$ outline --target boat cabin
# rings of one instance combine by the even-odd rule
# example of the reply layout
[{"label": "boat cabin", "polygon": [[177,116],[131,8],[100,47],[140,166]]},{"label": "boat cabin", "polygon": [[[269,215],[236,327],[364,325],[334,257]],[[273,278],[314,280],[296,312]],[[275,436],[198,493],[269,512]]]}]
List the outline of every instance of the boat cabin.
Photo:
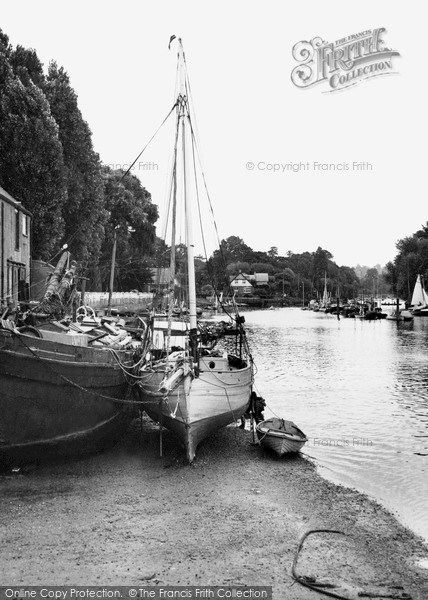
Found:
[{"label": "boat cabin", "polygon": [[3,310],[9,304],[15,305],[19,302],[28,301],[29,297],[30,267],[30,243],[31,213],[26,209],[5,190],[0,186],[0,303]]}]

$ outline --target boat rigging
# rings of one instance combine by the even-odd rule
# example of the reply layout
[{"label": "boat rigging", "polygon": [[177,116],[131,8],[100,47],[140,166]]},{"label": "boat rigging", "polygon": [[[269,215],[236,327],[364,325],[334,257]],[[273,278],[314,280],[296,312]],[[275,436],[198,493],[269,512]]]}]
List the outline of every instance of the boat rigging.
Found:
[{"label": "boat rigging", "polygon": [[[151,320],[151,331],[146,350],[147,361],[142,367],[137,385],[144,409],[152,419],[171,430],[185,448],[188,462],[193,461],[198,444],[214,430],[237,421],[248,409],[253,381],[253,364],[243,326],[245,319],[238,314],[237,306],[230,326],[221,332],[235,338],[234,354],[229,350],[225,342],[222,348],[215,336],[209,340],[204,336],[197,319],[192,195],[189,190],[191,181],[195,183],[193,194],[199,202],[195,154],[196,143],[189,101],[190,89],[182,40],[175,38],[178,45],[177,94],[175,105],[176,119],[172,174],[170,185],[171,245],[170,273],[167,321],[154,313]],[[174,285],[176,273],[176,237],[178,206],[179,199],[184,207],[187,262],[187,279],[186,286],[189,308],[188,319],[179,321],[174,318]],[[190,177],[189,162],[194,168],[194,179]]]}]

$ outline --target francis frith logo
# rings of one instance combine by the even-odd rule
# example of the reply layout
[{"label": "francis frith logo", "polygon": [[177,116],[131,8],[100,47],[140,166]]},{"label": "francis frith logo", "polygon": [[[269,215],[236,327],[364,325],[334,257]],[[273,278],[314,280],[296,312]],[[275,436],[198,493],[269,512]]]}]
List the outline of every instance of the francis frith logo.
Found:
[{"label": "francis frith logo", "polygon": [[302,41],[295,44],[292,50],[293,57],[299,64],[292,70],[291,79],[296,86],[302,88],[308,88],[321,83],[328,84],[327,92],[333,92],[345,89],[370,78],[391,74],[395,73],[392,62],[393,57],[400,56],[398,52],[386,47],[382,35],[386,32],[385,28],[379,28],[351,35],[330,43],[317,36],[310,41]]}]

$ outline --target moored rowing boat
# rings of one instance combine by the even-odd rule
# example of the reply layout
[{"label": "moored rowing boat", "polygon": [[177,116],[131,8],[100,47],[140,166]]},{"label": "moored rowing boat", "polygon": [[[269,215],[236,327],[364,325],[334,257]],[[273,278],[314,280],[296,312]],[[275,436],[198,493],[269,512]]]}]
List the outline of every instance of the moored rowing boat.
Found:
[{"label": "moored rowing boat", "polygon": [[280,418],[273,418],[264,421],[256,425],[256,430],[258,438],[261,444],[273,451],[281,457],[285,454],[298,452],[308,440],[306,436],[292,421],[288,421]]}]

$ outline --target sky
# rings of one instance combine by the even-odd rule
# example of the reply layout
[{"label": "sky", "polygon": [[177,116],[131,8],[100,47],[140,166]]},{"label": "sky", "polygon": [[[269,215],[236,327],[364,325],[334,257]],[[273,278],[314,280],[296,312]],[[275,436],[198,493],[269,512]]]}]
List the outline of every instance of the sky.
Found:
[{"label": "sky", "polygon": [[[103,162],[115,166],[126,166],[138,155],[173,105],[176,67],[176,50],[167,50],[171,34],[183,39],[204,165],[220,238],[237,235],[254,250],[267,251],[275,245],[280,255],[316,250],[320,246],[330,252],[339,265],[383,265],[395,257],[397,240],[412,234],[427,222],[425,147],[427,127],[428,88],[424,71],[425,22],[422,2],[412,3],[412,11],[401,2],[363,0],[348,8],[341,1],[286,3],[282,0],[215,2],[147,2],[143,0],[54,2],[50,0],[7,2],[0,0],[0,26],[13,44],[34,48],[46,68],[52,59],[65,69],[78,96],[80,109],[93,134],[93,145]],[[332,93],[328,81],[306,88],[296,87],[290,75],[298,65],[291,51],[297,43],[319,37],[328,43],[377,28],[384,28],[383,45],[400,53],[392,58],[393,74],[371,78]],[[167,126],[159,134],[133,169],[160,209],[164,208],[172,138]],[[289,170],[288,163],[305,166]]]}]

